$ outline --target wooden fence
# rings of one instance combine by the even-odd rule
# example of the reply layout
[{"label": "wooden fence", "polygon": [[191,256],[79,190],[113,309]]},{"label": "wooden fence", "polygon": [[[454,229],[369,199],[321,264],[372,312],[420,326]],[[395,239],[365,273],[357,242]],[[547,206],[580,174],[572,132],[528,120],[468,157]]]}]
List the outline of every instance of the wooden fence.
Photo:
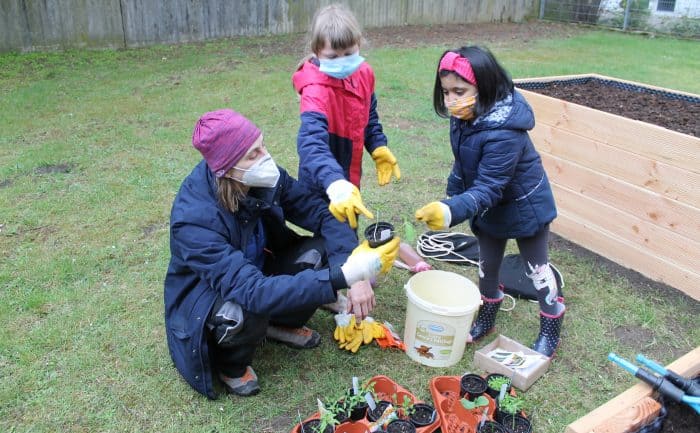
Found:
[{"label": "wooden fence", "polygon": [[[325,0],[78,0],[0,0],[0,51],[25,51],[79,47],[104,48],[120,48],[199,41],[237,36],[306,32],[310,19],[318,8],[332,2]],[[482,22],[517,22],[534,13],[534,0],[349,0],[341,2],[353,9],[363,27],[384,27],[411,24],[419,25]]]}]

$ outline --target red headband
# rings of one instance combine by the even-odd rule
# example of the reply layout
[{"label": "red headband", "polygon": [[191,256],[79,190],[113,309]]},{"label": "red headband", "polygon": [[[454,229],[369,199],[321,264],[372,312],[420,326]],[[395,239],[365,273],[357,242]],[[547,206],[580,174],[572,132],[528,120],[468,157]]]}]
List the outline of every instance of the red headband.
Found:
[{"label": "red headband", "polygon": [[440,59],[439,70],[445,70],[454,72],[469,83],[475,86],[477,85],[474,73],[470,63],[468,59],[461,56],[457,53],[449,51]]}]

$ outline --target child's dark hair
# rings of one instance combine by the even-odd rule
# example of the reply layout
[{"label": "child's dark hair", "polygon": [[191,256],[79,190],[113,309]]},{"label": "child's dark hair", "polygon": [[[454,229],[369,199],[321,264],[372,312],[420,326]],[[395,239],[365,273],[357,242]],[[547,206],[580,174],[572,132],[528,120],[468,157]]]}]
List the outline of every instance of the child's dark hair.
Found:
[{"label": "child's dark hair", "polygon": [[[496,101],[501,100],[513,91],[514,86],[509,74],[498,62],[488,49],[475,46],[464,46],[458,49],[445,51],[440,57],[441,60],[447,52],[452,51],[467,59],[471,65],[475,77],[478,94],[474,112],[475,118],[488,111]],[[439,61],[436,70],[433,103],[435,112],[441,117],[450,117],[444,102],[443,90],[440,78],[455,72],[439,70]]]}]

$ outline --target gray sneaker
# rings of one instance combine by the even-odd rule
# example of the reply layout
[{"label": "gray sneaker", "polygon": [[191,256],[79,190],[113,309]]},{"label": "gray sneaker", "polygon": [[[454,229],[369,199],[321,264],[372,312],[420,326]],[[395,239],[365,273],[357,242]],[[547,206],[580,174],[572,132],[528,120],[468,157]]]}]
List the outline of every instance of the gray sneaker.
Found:
[{"label": "gray sneaker", "polygon": [[219,372],[219,376],[228,392],[241,396],[252,396],[259,393],[260,389],[257,376],[251,366],[247,366],[243,376],[236,378],[230,378]]},{"label": "gray sneaker", "polygon": [[320,344],[321,337],[317,332],[305,326],[298,328],[293,328],[269,325],[267,329],[267,337],[273,340],[278,341],[290,347],[297,349],[308,349],[316,347]]}]

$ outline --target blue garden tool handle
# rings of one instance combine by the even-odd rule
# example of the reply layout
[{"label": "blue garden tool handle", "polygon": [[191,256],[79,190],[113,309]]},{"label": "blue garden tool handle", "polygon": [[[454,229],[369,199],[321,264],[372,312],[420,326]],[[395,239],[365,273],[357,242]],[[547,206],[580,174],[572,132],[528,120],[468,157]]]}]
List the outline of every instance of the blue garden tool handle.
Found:
[{"label": "blue garden tool handle", "polygon": [[672,401],[680,403],[683,402],[683,397],[685,396],[685,392],[677,387],[672,383],[661,376],[658,376],[651,372],[642,368],[638,367],[624,359],[611,352],[608,356],[608,359],[616,363],[636,377],[650,385],[654,389]]},{"label": "blue garden tool handle", "polygon": [[683,390],[687,395],[694,396],[700,396],[700,384],[694,380],[683,377],[672,371],[667,369],[642,355],[643,354],[638,354],[636,358],[637,362],[641,363],[655,372],[663,376],[679,388]]}]

